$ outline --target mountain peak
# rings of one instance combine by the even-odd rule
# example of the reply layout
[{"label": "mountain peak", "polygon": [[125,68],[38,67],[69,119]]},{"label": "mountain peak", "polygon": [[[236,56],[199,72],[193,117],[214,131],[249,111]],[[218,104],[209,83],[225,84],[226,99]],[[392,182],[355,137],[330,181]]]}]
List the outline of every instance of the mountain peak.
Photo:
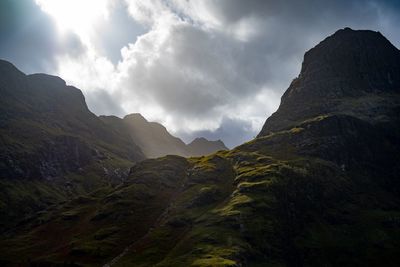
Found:
[{"label": "mountain peak", "polygon": [[368,30],[353,30],[349,28],[339,30],[321,42],[305,54],[301,72],[299,78],[304,78],[304,82],[311,80],[312,82],[339,79],[351,84],[355,89],[368,90],[398,90],[400,87],[400,77],[397,75],[399,70],[399,50],[394,46],[380,33]]},{"label": "mountain peak", "polygon": [[[260,134],[261,136],[284,129],[290,128],[307,119],[323,114],[340,113],[353,115],[363,119],[367,118],[371,121],[379,120],[386,117],[385,112],[393,108],[382,108],[380,114],[376,114],[377,108],[372,108],[381,105],[383,94],[398,94],[400,90],[400,51],[385,38],[381,33],[368,30],[355,30],[348,28],[339,30],[305,53],[301,71],[298,77],[294,79],[288,89],[282,97],[280,107],[266,122]],[[397,105],[397,102],[389,105]]]},{"label": "mountain peak", "polygon": [[216,151],[223,150],[229,150],[221,140],[211,141],[210,141],[203,137],[197,137],[199,138],[195,138],[192,142],[187,145],[188,149],[192,152],[190,154],[193,156],[198,156],[210,154]]},{"label": "mountain peak", "polygon": [[205,142],[209,141],[209,140],[203,137],[198,137],[194,139],[191,143],[196,142]]},{"label": "mountain peak", "polygon": [[188,145],[197,144],[195,143],[199,144],[212,143],[220,145],[222,147],[224,147],[224,149],[228,149],[225,146],[225,145],[222,140],[219,139],[214,141],[209,140],[206,138],[202,137],[198,137],[196,138]]},{"label": "mountain peak", "polygon": [[39,82],[46,86],[59,87],[63,87],[67,86],[65,81],[61,78],[57,76],[40,73],[36,74],[33,74],[27,75],[27,78],[32,82]]},{"label": "mountain peak", "polygon": [[131,120],[145,122],[149,122],[139,113],[132,113],[127,115],[122,119],[127,120]]},{"label": "mountain peak", "polygon": [[1,79],[3,83],[4,84],[0,84],[0,92],[3,91],[8,91],[8,90],[6,85],[12,83],[19,80],[23,80],[25,78],[25,74],[19,70],[11,63],[7,61],[3,60],[0,59],[0,67]]},{"label": "mountain peak", "polygon": [[18,69],[15,65],[8,61],[0,59],[0,69],[1,73],[5,73],[14,72],[18,73],[22,75],[26,75]]}]

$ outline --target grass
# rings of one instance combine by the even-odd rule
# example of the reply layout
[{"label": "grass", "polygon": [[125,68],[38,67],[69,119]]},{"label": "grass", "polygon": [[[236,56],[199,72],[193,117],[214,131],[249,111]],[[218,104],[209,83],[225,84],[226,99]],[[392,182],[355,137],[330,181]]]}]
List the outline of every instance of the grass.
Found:
[{"label": "grass", "polygon": [[[187,159],[171,156],[141,162],[134,166],[128,178],[118,185],[110,184],[95,191],[85,198],[77,198],[40,215],[36,227],[28,226],[14,237],[0,242],[3,247],[8,247],[9,251],[0,253],[1,257],[11,260],[20,259],[22,254],[33,259],[54,262],[69,260],[85,266],[100,266],[120,253],[129,245],[129,250],[114,266],[183,266],[295,266],[299,264],[307,266],[351,266],[378,265],[383,262],[388,266],[396,266],[400,261],[398,254],[400,235],[399,198],[376,184],[368,184],[373,178],[362,176],[366,178],[361,185],[352,172],[345,171],[334,162],[315,157],[301,155],[291,142],[308,131],[308,127],[297,127],[287,131],[266,137],[261,137],[231,151],[219,152],[209,156]],[[51,237],[57,232],[66,235],[60,240]],[[326,117],[320,117],[306,123],[320,123]],[[48,255],[40,254],[45,248],[49,251]]]}]

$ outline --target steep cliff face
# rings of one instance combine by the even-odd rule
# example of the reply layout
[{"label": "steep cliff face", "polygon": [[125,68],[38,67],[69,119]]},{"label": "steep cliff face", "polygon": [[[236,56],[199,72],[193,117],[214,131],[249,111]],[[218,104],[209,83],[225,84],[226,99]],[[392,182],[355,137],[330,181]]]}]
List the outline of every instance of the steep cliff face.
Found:
[{"label": "steep cliff face", "polygon": [[374,124],[390,122],[399,122],[399,115],[400,105],[398,96],[400,92],[400,51],[378,32],[345,28],[337,32],[324,40],[305,54],[300,75],[293,81],[288,89],[284,94],[279,108],[272,116],[268,118],[259,136],[264,136],[270,133],[289,128],[307,119],[326,114],[347,114],[367,121]]}]

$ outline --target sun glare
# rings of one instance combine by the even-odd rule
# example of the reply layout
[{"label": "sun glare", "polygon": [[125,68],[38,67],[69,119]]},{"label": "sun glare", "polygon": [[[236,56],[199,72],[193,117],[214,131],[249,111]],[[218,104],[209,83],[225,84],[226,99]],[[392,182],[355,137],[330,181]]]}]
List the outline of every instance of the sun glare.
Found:
[{"label": "sun glare", "polygon": [[81,35],[90,30],[99,18],[103,17],[107,17],[107,0],[35,0],[42,10],[52,16],[55,20],[59,29],[63,32],[67,30],[73,31]]}]

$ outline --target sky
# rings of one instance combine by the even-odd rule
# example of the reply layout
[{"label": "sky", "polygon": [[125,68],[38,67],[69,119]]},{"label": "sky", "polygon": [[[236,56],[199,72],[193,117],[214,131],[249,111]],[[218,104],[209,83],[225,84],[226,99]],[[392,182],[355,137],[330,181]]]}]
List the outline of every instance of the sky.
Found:
[{"label": "sky", "polygon": [[247,0],[29,0],[0,0],[0,58],[10,61],[25,73],[46,73],[60,76],[69,84],[81,89],[92,112],[98,115],[114,115],[122,117],[127,114],[139,112],[150,121],[160,122],[173,134],[188,142],[200,136],[213,140],[222,139],[228,147],[233,147],[251,139],[257,135],[266,119],[278,108],[281,96],[291,82],[299,73],[304,53],[340,28],[369,29],[382,32],[395,46],[400,47],[400,1],[370,0],[299,0],[295,1]]}]

